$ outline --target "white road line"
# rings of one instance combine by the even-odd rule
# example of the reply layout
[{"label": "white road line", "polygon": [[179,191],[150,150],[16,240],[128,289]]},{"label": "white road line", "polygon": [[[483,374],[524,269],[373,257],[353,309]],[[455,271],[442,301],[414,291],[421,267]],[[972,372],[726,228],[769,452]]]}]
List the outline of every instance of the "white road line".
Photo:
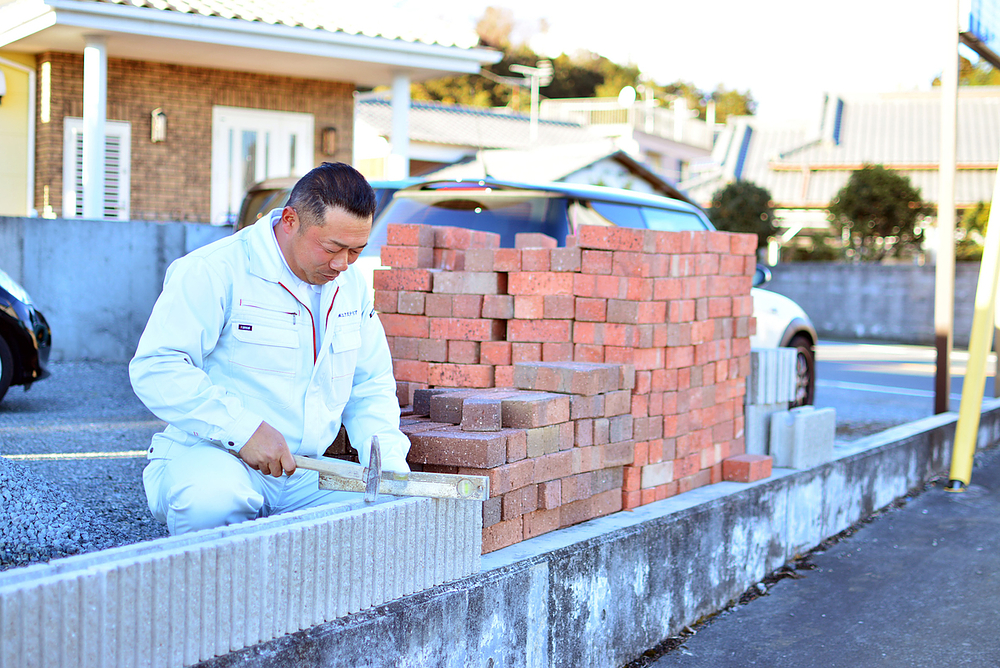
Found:
[{"label": "white road line", "polygon": [[[933,391],[921,390],[866,384],[836,381],[828,381],[816,380],[817,387],[825,387],[836,389],[878,393],[925,398],[934,398],[935,394]],[[961,401],[961,395],[953,393],[949,395],[951,399]]]},{"label": "white road line", "polygon": [[138,421],[98,422],[76,423],[42,426],[25,425],[21,426],[0,426],[0,435],[7,434],[55,433],[76,432],[99,432],[113,429],[164,428],[167,424],[160,420],[146,420]]},{"label": "white road line", "polygon": [[104,459],[127,458],[137,458],[146,456],[148,450],[134,450],[130,451],[102,452],[60,453],[22,454],[0,455],[2,458],[19,461],[69,460],[86,459]]}]

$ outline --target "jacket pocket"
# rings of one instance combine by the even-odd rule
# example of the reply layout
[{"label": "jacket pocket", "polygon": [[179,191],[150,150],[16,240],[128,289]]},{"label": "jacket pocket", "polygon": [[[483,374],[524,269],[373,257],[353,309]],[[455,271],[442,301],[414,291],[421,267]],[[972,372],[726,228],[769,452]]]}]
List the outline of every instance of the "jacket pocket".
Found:
[{"label": "jacket pocket", "polygon": [[231,324],[232,341],[230,359],[231,375],[239,391],[281,406],[288,406],[296,393],[295,383],[301,358],[299,334],[297,330],[274,321],[256,318],[233,320]]},{"label": "jacket pocket", "polygon": [[331,373],[332,377],[333,393],[331,398],[333,406],[341,406],[346,404],[351,392],[355,370],[357,365],[358,353],[362,341],[359,322],[335,328],[332,338]]}]

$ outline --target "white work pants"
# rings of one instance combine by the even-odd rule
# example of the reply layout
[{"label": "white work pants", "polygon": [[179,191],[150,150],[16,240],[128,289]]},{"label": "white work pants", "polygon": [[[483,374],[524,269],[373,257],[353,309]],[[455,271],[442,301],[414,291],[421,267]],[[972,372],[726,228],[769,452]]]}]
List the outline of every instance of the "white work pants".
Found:
[{"label": "white work pants", "polygon": [[166,523],[169,531],[173,535],[209,528],[214,528],[289,511],[363,498],[363,494],[318,490],[318,472],[299,469],[291,476],[274,477],[262,474],[246,465],[241,459],[220,448],[206,444],[190,446],[173,445],[161,451],[164,457],[150,460],[142,475],[149,508],[157,519]]}]

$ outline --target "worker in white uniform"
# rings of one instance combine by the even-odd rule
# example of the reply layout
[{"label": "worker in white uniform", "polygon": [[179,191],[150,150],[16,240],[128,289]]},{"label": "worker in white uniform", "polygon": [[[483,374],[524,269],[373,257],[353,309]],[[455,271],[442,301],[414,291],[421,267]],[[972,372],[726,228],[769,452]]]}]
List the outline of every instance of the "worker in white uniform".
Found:
[{"label": "worker in white uniform", "polygon": [[316,506],[359,495],[318,489],[318,473],[296,468],[292,454],[319,457],[331,445],[343,424],[363,466],[369,462],[371,436],[378,435],[383,470],[405,472],[409,442],[399,430],[399,411],[389,349],[363,277],[349,268],[367,244],[376,200],[370,185],[354,168],[342,163],[324,163],[298,181],[286,205],[234,235],[201,248],[172,263],[129,368],[133,389],[146,406],[169,425],[153,437],[143,478],[150,510],[174,534],[236,523],[281,512]]}]

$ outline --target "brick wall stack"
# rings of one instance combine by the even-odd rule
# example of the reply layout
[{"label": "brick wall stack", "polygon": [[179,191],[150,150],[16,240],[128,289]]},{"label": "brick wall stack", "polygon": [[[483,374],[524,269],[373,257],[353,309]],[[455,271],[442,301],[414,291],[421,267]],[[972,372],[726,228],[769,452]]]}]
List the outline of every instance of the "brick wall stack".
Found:
[{"label": "brick wall stack", "polygon": [[483,552],[489,552],[550,531],[621,510],[624,468],[633,458],[631,400],[634,372],[629,365],[570,363],[515,364],[514,378],[517,389],[440,388],[416,391],[412,408],[403,415],[401,427],[411,440],[410,465],[417,470],[487,476],[490,481],[490,496],[483,509]]},{"label": "brick wall stack", "polygon": [[[631,461],[623,470],[622,507],[628,509],[721,480],[723,459],[744,453],[743,403],[753,327],[751,287],[756,237],[722,232],[663,232],[611,227],[582,226],[563,248],[544,235],[518,235],[516,248],[500,248],[491,240],[464,237],[465,248],[444,247],[461,245],[448,229],[390,225],[390,243],[382,262],[394,268],[375,272],[376,305],[387,328],[404,405],[420,387],[515,387],[515,364],[566,361],[630,365],[636,372],[630,398],[633,449]],[[455,316],[457,284],[469,289],[486,284],[468,318]],[[477,342],[478,356],[445,358],[440,340],[451,341]],[[444,250],[461,251],[462,265],[444,266]],[[451,294],[451,319],[430,328],[435,319],[449,317],[437,308]]]}]

